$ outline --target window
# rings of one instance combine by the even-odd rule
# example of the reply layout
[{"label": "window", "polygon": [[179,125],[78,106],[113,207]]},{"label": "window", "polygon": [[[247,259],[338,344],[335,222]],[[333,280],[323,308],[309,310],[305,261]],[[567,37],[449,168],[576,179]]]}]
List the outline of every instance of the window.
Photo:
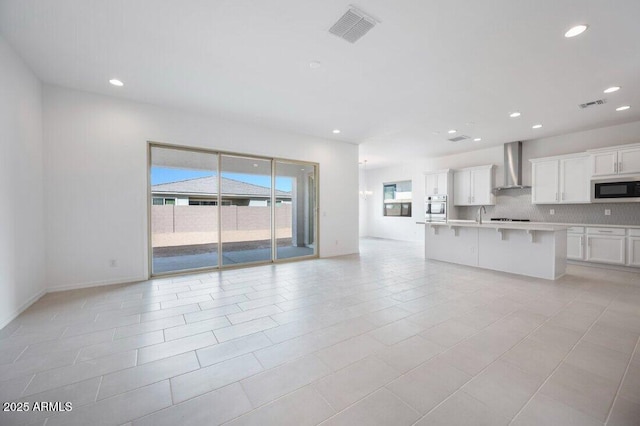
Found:
[{"label": "window", "polygon": [[217,201],[213,200],[199,199],[191,199],[190,197],[188,205],[191,206],[217,206]]},{"label": "window", "polygon": [[384,200],[391,200],[395,199],[396,188],[396,184],[384,184],[383,186]]},{"label": "window", "polygon": [[412,181],[400,181],[396,182],[383,183],[383,216],[410,217],[412,216]]},{"label": "window", "polygon": [[152,205],[175,205],[176,203],[176,199],[174,198],[152,197]]}]

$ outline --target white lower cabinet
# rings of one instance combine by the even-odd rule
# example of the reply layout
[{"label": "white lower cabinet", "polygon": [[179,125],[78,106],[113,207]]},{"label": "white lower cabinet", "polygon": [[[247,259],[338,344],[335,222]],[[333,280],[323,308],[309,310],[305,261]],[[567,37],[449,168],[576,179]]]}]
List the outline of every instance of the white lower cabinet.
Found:
[{"label": "white lower cabinet", "polygon": [[587,262],[602,263],[640,267],[640,228],[600,227],[571,226],[567,230],[567,259]]},{"label": "white lower cabinet", "polygon": [[627,253],[627,265],[630,266],[640,267],[640,229],[629,229],[629,235],[627,238],[627,243],[628,248]]},{"label": "white lower cabinet", "polygon": [[567,258],[573,260],[585,260],[584,241],[584,228],[574,229],[577,227],[573,227],[568,230],[567,237]]},{"label": "white lower cabinet", "polygon": [[587,240],[586,256],[585,260],[589,262],[597,262],[624,265],[626,262],[626,230],[623,228],[599,228],[587,228],[586,240]]}]

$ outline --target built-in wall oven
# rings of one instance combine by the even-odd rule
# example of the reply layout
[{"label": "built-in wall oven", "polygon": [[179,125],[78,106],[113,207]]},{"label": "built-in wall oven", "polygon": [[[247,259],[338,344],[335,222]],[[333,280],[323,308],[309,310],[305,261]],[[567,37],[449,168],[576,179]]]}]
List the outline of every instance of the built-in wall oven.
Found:
[{"label": "built-in wall oven", "polygon": [[432,195],[425,197],[425,222],[446,222],[447,218],[447,195]]},{"label": "built-in wall oven", "polygon": [[640,202],[640,176],[635,176],[631,177],[623,177],[592,180],[591,185],[591,202],[597,202],[615,203],[620,202]]}]

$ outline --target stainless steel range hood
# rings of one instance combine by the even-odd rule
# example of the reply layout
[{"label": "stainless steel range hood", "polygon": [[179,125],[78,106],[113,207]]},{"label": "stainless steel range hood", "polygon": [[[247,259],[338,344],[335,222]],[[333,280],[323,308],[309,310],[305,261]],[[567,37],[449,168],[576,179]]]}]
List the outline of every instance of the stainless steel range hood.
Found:
[{"label": "stainless steel range hood", "polygon": [[530,186],[524,186],[522,183],[522,142],[518,141],[504,144],[504,185],[494,188],[495,190],[520,189],[530,188]]}]

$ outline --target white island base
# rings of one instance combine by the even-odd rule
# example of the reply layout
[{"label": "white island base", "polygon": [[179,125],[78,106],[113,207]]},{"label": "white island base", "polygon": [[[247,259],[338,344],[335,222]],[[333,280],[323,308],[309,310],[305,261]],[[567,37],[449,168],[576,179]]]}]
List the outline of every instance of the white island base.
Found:
[{"label": "white island base", "polygon": [[554,280],[564,275],[566,267],[567,237],[567,226],[536,224],[507,224],[464,222],[456,223],[448,222],[446,223],[425,223],[425,254],[427,259],[431,259],[534,277]]}]

